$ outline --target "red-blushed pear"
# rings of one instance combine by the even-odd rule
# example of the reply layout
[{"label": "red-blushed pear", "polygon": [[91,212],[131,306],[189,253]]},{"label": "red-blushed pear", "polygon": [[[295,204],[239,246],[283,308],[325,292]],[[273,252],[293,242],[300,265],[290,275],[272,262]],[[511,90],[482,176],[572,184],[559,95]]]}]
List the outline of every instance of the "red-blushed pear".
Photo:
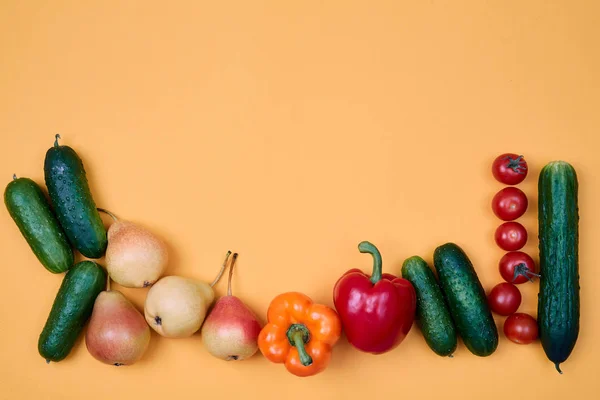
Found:
[{"label": "red-blushed pear", "polygon": [[100,293],[96,299],[85,337],[86,346],[90,354],[99,361],[116,366],[133,364],[141,358],[147,349],[150,341],[150,329],[141,313],[134,306],[120,291],[110,290],[110,278],[108,278],[107,290]]},{"label": "red-blushed pear", "polygon": [[109,228],[107,233],[108,241],[105,258],[107,270],[112,280],[125,287],[134,288],[148,287],[155,283],[164,272],[168,263],[168,252],[166,246],[162,240],[146,229],[132,222],[117,219],[115,215],[105,209],[98,209],[112,217],[114,221]]},{"label": "red-blushed pear", "polygon": [[227,295],[218,299],[205,321],[201,331],[203,344],[210,354],[217,358],[229,361],[247,359],[256,353],[258,348],[257,341],[262,325],[254,312],[241,300],[237,297],[232,295],[231,283],[235,262],[237,258],[237,252],[232,257],[229,274]]}]

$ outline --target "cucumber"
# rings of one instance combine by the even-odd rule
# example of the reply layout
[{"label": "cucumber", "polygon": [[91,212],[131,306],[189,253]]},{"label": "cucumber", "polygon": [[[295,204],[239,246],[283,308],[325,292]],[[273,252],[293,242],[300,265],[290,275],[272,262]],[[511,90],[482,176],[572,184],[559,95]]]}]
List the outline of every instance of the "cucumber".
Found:
[{"label": "cucumber", "polygon": [[99,293],[104,290],[106,283],[106,271],[93,261],[82,261],[74,266],[66,273],[38,342],[38,350],[41,356],[45,358],[47,362],[53,361],[57,362],[65,358],[70,352],[84,326],[91,314],[95,300]]},{"label": "cucumber", "polygon": [[74,260],[72,250],[62,229],[40,187],[32,180],[28,178],[18,178],[13,175],[13,180],[7,186],[4,193],[4,201],[9,213],[32,250],[42,265],[49,271],[53,273],[61,273],[69,269],[73,264]]},{"label": "cucumber", "polygon": [[453,321],[449,310],[435,276],[433,272],[427,264],[421,257],[413,256],[404,261],[402,268],[402,278],[409,280],[415,289],[417,296],[417,320],[427,344],[435,353],[441,356],[451,356],[456,349],[457,345],[457,337]]},{"label": "cucumber", "polygon": [[447,243],[437,248],[434,253],[434,266],[437,271],[441,287],[446,299],[458,332],[466,346],[473,354],[483,357],[491,355],[496,349],[498,344],[498,331],[487,303],[486,295],[470,260],[461,248],[453,243]]},{"label": "cucumber", "polygon": [[578,212],[578,181],[574,168],[566,162],[557,161],[550,163],[543,168],[539,176],[538,187],[539,194],[538,203],[540,267],[540,288],[538,298],[538,322],[541,343],[547,356],[555,365],[557,371],[561,373],[560,366],[570,355],[578,338],[580,312],[578,252],[579,233],[578,228],[579,217]]},{"label": "cucumber", "polygon": [[107,245],[107,233],[90,191],[82,161],[77,154],[71,147],[58,145],[58,140],[61,136],[57,135],[54,146],[47,151],[44,165],[45,179],[49,194],[51,203],[55,210],[59,221],[64,229],[69,241],[80,253],[89,258],[97,259],[104,255]]}]

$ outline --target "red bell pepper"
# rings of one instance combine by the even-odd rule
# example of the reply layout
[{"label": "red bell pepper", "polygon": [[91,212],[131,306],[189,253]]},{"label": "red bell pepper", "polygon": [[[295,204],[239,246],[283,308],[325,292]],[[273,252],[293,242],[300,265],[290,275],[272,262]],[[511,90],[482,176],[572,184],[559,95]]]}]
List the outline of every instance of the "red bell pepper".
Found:
[{"label": "red bell pepper", "polygon": [[412,285],[409,281],[390,274],[382,274],[382,261],[380,253],[374,245],[368,242],[361,242],[358,247],[361,253],[370,253],[374,258],[373,272],[370,276],[357,269],[352,269],[346,272],[337,282],[334,288],[334,303],[339,315],[348,340],[354,347],[362,351],[377,354],[386,352],[394,348],[401,343],[411,328],[414,320],[416,307],[416,293]]}]

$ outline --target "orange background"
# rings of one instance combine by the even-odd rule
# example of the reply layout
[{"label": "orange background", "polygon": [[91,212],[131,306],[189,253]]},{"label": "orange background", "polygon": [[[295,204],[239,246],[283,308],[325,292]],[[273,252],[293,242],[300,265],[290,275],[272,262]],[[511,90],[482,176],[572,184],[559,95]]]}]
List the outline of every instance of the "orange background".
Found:
[{"label": "orange background", "polygon": [[[498,222],[489,206],[493,194],[502,187],[489,173],[493,158],[504,151],[524,153],[531,171],[521,188],[529,195],[531,207],[523,219],[531,238],[526,248],[537,260],[536,181],[542,165],[557,158],[571,162],[580,174],[581,333],[576,347],[559,376],[538,345],[518,346],[502,338],[496,354],[484,359],[471,355],[461,343],[454,359],[440,358],[428,349],[418,329],[413,329],[403,344],[388,355],[373,356],[357,352],[342,339],[326,372],[301,380],[258,355],[247,361],[231,364],[209,357],[198,337],[170,341],[154,334],[146,357],[133,367],[113,368],[95,361],[81,341],[65,361],[47,365],[37,352],[37,340],[63,276],[50,274],[39,264],[4,209],[0,213],[3,274],[0,340],[1,399],[85,399],[312,398],[503,398],[514,393],[523,398],[597,398],[600,349],[594,338],[600,328],[597,294],[600,288],[597,248],[599,182],[600,74],[598,2],[592,1],[334,1],[272,2],[55,1],[51,2],[4,0],[0,6],[0,131],[2,135],[0,171],[7,184],[13,173],[43,182],[43,160],[56,132],[83,157],[97,204],[153,230],[167,240],[172,258],[168,273],[211,280],[228,248],[240,253],[233,290],[264,318],[270,299],[282,292],[295,289],[331,306],[333,283],[351,266],[370,270],[372,260],[355,249],[360,240],[370,240],[382,250],[385,271],[398,274],[404,259],[417,253],[430,262],[435,246],[454,240],[470,255],[486,290],[500,281],[496,263],[502,254],[492,239]],[[521,311],[535,314],[538,283],[521,285],[524,300]],[[141,309],[146,289],[123,290]],[[222,281],[216,292],[222,296],[227,285]]]}]

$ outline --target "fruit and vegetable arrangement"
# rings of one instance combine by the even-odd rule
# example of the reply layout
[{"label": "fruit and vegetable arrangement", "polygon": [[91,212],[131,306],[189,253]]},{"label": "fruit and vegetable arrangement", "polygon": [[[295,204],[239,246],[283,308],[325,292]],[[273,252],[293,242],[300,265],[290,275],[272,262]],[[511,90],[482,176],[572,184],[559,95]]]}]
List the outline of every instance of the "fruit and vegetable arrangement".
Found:
[{"label": "fruit and vegetable arrangement", "polygon": [[[259,351],[271,362],[281,364],[292,374],[303,378],[325,370],[343,333],[355,350],[374,354],[387,353],[400,345],[414,324],[418,326],[431,350],[441,357],[453,357],[460,336],[469,352],[481,357],[491,356],[498,347],[500,337],[492,313],[507,317],[503,326],[504,334],[511,342],[529,344],[539,339],[548,358],[562,374],[560,364],[567,360],[575,345],[579,329],[578,216],[578,184],[574,167],[563,161],[550,162],[541,170],[538,183],[539,269],[532,257],[521,250],[528,240],[527,229],[517,221],[528,209],[528,195],[514,186],[526,179],[529,169],[523,156],[510,153],[499,155],[492,164],[492,175],[505,186],[492,199],[492,211],[503,222],[495,231],[495,242],[506,253],[497,265],[503,281],[486,293],[466,252],[455,243],[442,244],[433,251],[433,269],[418,255],[405,259],[399,276],[384,272],[382,255],[374,244],[363,240],[357,250],[371,256],[373,264],[369,274],[359,269],[349,269],[333,286],[333,307],[315,303],[305,293],[287,292],[275,296],[267,310],[266,323],[238,297],[233,295],[231,285],[238,255],[229,251],[211,283],[184,276],[163,276],[169,261],[167,246],[158,236],[141,226],[96,205],[87,180],[83,162],[75,150],[59,143],[60,136],[56,135],[54,144],[47,152],[44,164],[44,176],[49,198],[32,179],[14,176],[5,189],[4,200],[9,213],[40,263],[53,274],[65,274],[39,338],[38,351],[47,362],[59,362],[68,356],[86,325],[85,344],[90,354],[101,362],[115,366],[130,365],[142,358],[151,340],[151,328],[164,338],[185,338],[200,332],[203,346],[215,358],[230,361],[247,359]],[[523,298],[517,286],[539,281],[537,322],[533,316],[517,312]],[[143,311],[138,310],[122,293],[111,288],[111,280],[127,288],[148,288]],[[228,270],[228,293],[215,301],[214,287]],[[100,214],[107,214],[112,221],[107,230]],[[76,263],[75,251],[87,259]],[[96,262],[104,256],[104,265]]]}]

